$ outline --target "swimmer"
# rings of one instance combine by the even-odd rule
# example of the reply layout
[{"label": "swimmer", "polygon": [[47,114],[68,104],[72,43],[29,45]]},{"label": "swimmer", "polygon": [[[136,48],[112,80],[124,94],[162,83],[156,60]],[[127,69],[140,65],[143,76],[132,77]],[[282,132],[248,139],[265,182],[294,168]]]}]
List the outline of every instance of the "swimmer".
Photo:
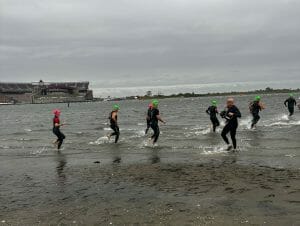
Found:
[{"label": "swimmer", "polygon": [[253,117],[251,127],[252,130],[254,128],[260,119],[259,112],[263,110],[264,108],[264,107],[261,102],[261,98],[260,96],[256,96],[253,102],[250,103],[249,107],[250,113],[251,113]]},{"label": "swimmer", "polygon": [[[236,137],[236,133],[238,126],[238,118],[241,118],[241,114],[239,110],[234,104],[234,99],[232,98],[228,98],[227,101],[226,105],[227,105],[225,110],[220,113],[221,117],[226,119],[226,124],[222,131],[221,135],[223,139],[228,146],[228,151],[232,149],[232,147],[233,147],[235,151],[237,146]],[[231,137],[232,143],[232,145],[230,145],[227,135],[229,132]]]},{"label": "swimmer", "polygon": [[211,102],[212,104],[206,111],[207,114],[210,115],[210,119],[212,123],[213,127],[213,132],[216,132],[216,128],[220,125],[219,121],[217,117],[218,112],[217,105],[217,101],[214,100]]},{"label": "swimmer", "polygon": [[115,143],[117,143],[119,139],[120,131],[119,133],[118,118],[118,112],[120,108],[119,105],[115,104],[113,107],[113,111],[110,114],[109,118],[110,122],[110,126],[111,128],[114,132],[108,135],[109,140],[112,137],[110,136],[115,136]]},{"label": "swimmer", "polygon": [[292,116],[294,113],[294,108],[297,104],[293,94],[290,94],[288,99],[286,99],[284,103],[285,107],[287,107],[290,114],[289,116]]},{"label": "swimmer", "polygon": [[54,116],[53,121],[53,133],[57,136],[57,140],[55,141],[55,145],[57,145],[57,149],[60,150],[61,147],[65,138],[66,138],[64,134],[60,131],[60,127],[65,125],[66,124],[60,123],[60,119],[59,119],[61,112],[61,111],[57,109],[56,109],[54,110],[53,111]]},{"label": "swimmer", "polygon": [[150,117],[151,119],[151,112],[153,107],[152,104],[153,103],[149,104],[147,114],[146,120],[147,126],[145,132],[145,134],[147,134],[149,130],[149,128],[151,127],[150,123],[151,125],[150,121],[151,123]]},{"label": "swimmer", "polygon": [[159,128],[158,121],[159,121],[165,124],[166,122],[161,118],[160,113],[158,108],[158,104],[159,104],[158,100],[153,100],[152,103],[152,107],[150,121],[150,125],[154,133],[151,138],[151,139],[154,145],[157,142],[160,134],[160,130]]}]

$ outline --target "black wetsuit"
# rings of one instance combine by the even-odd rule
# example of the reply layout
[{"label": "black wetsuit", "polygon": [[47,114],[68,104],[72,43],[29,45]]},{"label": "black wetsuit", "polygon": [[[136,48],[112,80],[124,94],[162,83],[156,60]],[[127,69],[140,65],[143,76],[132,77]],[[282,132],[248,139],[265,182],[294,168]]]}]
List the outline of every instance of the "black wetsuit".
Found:
[{"label": "black wetsuit", "polygon": [[65,138],[65,135],[60,131],[60,127],[59,126],[55,126],[55,124],[60,124],[60,121],[58,117],[56,115],[53,120],[53,132],[57,137],[57,142],[56,140],[58,147],[57,145],[58,149],[60,149],[62,145]]},{"label": "black wetsuit", "polygon": [[160,134],[160,130],[159,128],[157,116],[159,115],[159,110],[156,108],[154,108],[151,110],[150,125],[154,133],[151,138],[153,139],[153,143],[156,143],[158,139]]},{"label": "black wetsuit", "polygon": [[149,130],[149,129],[151,126],[151,119],[150,121],[151,117],[151,114],[152,108],[148,108],[147,115],[147,127],[145,131],[145,134],[147,134]]},{"label": "black wetsuit", "polygon": [[115,136],[115,143],[117,143],[119,139],[120,134],[119,129],[117,122],[117,114],[115,117],[116,120],[113,120],[112,116],[115,111],[112,111],[109,118],[110,120],[110,126],[111,128],[114,132],[109,135],[111,136]]},{"label": "black wetsuit", "polygon": [[251,127],[252,128],[257,124],[260,119],[259,113],[262,109],[259,101],[255,101],[251,103],[250,106],[250,111],[253,117]]},{"label": "black wetsuit", "polygon": [[288,106],[288,109],[291,117],[294,113],[294,108],[297,104],[295,99],[292,97],[290,97],[286,100],[285,100],[284,104],[287,108]]},{"label": "black wetsuit", "polygon": [[[234,105],[232,107],[228,108],[221,113],[221,116],[226,119],[226,124],[222,131],[221,135],[226,144],[229,144],[229,141],[226,135],[230,132],[230,137],[231,135],[232,143],[235,150],[237,145],[236,142],[236,131],[238,127],[238,118],[242,117],[241,116],[241,114],[238,108]],[[231,116],[229,115],[229,113],[233,113],[235,115]]]},{"label": "black wetsuit", "polygon": [[216,126],[217,128],[220,124],[219,121],[217,117],[218,112],[217,107],[213,106],[210,106],[206,111],[206,113],[210,115],[210,119],[212,123],[213,127],[213,132],[217,131],[216,130]]}]

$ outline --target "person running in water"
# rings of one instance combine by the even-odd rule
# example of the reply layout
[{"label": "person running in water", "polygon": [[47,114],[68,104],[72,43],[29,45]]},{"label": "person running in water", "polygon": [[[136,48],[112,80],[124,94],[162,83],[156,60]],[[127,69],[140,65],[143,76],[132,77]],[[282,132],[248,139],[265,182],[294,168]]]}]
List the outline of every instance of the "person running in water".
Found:
[{"label": "person running in water", "polygon": [[147,124],[147,129],[146,127],[145,134],[149,133],[148,132],[150,127],[152,126],[150,124],[151,120],[150,122],[152,107],[153,107],[152,104],[149,104],[147,114],[146,120]]},{"label": "person running in water", "polygon": [[210,115],[210,119],[212,123],[213,127],[213,132],[216,132],[216,128],[220,125],[219,121],[217,117],[218,112],[217,107],[217,101],[213,100],[212,103],[212,104],[206,111],[207,114]]},{"label": "person running in water", "polygon": [[288,116],[292,116],[294,113],[294,108],[297,104],[293,94],[290,94],[290,97],[287,99],[286,99],[284,103],[285,107],[287,107],[289,111],[290,115]]},{"label": "person running in water", "polygon": [[119,139],[120,131],[119,133],[118,118],[118,112],[120,108],[119,105],[115,104],[113,107],[113,111],[110,114],[109,121],[110,119],[110,126],[111,128],[114,132],[108,135],[109,140],[112,137],[110,136],[115,136],[115,143],[117,143]]},{"label": "person running in water", "polygon": [[158,100],[153,100],[152,103],[152,107],[150,121],[150,125],[154,133],[151,138],[151,139],[154,145],[157,142],[160,134],[160,130],[159,128],[158,121],[160,121],[165,124],[166,122],[161,118],[160,113],[158,108],[158,104],[159,104]]},{"label": "person running in water", "polygon": [[252,130],[256,125],[260,119],[259,112],[263,110],[264,108],[264,107],[261,103],[261,101],[260,103],[261,98],[260,96],[256,96],[253,102],[250,103],[249,107],[250,113],[251,113],[253,117],[251,127]]},{"label": "person running in water", "polygon": [[64,125],[63,123],[60,123],[60,119],[59,119],[61,112],[60,110],[56,109],[54,110],[53,111],[54,116],[53,121],[53,133],[57,136],[57,140],[53,143],[57,146],[57,148],[59,151],[61,147],[65,138],[65,135],[60,131],[60,127]]},{"label": "person running in water", "polygon": [[[233,147],[235,151],[237,146],[236,137],[236,131],[238,127],[238,118],[242,117],[241,116],[241,114],[239,110],[234,104],[234,99],[232,98],[228,98],[227,101],[227,106],[225,110],[220,113],[221,117],[226,119],[226,124],[222,131],[221,135],[223,139],[228,146],[227,150],[230,151],[232,148]],[[231,141],[232,139],[232,145],[230,145],[227,135],[230,131]]]}]

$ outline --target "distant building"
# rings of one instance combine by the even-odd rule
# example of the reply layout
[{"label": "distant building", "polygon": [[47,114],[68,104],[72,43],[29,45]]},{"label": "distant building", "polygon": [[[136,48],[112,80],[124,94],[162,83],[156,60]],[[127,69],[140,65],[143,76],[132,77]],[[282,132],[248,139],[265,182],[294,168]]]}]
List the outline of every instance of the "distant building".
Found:
[{"label": "distant building", "polygon": [[93,94],[92,90],[89,90],[89,82],[68,82],[50,83],[44,82],[41,80],[36,83],[0,83],[0,103],[48,103],[71,102],[76,102],[89,101],[93,100]]}]

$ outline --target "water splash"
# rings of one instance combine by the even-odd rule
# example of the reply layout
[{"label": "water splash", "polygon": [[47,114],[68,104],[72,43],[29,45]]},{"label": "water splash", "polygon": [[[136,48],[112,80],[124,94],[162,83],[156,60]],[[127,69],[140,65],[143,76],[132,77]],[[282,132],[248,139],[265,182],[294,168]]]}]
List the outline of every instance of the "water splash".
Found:
[{"label": "water splash", "polygon": [[110,143],[110,139],[106,136],[104,136],[99,138],[95,141],[91,142],[89,142],[89,144],[94,145],[98,145]]}]

